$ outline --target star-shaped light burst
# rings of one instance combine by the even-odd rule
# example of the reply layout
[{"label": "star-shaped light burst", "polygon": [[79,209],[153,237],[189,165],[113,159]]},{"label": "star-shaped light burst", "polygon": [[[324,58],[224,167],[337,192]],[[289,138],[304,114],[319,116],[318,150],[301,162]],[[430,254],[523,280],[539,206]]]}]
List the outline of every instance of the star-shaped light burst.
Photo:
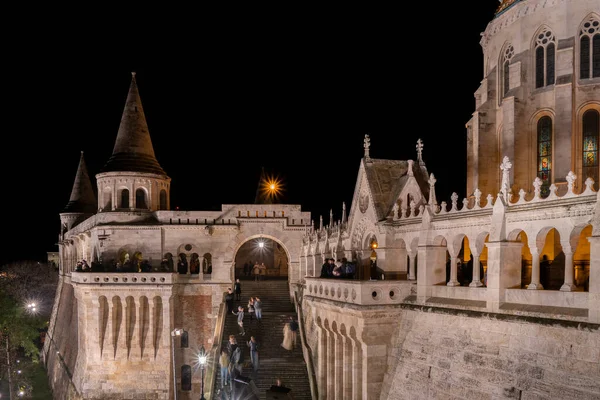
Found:
[{"label": "star-shaped light burst", "polygon": [[272,176],[268,176],[262,180],[262,187],[261,189],[265,198],[266,199],[272,202],[275,202],[283,192],[283,184],[282,180],[277,177]]}]

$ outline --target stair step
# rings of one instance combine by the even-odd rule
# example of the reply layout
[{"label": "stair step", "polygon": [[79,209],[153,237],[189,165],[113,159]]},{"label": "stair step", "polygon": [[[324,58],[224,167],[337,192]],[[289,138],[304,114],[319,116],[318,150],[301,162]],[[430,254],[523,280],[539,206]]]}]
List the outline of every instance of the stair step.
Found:
[{"label": "stair step", "polygon": [[[311,398],[307,367],[300,347],[290,351],[284,349],[279,345],[283,340],[283,327],[291,315],[297,318],[294,307],[290,297],[288,282],[284,280],[270,280],[259,282],[241,280],[242,286],[242,300],[234,302],[235,307],[242,305],[247,312],[247,300],[252,296],[259,296],[263,302],[262,323],[258,323],[254,317],[251,322],[248,313],[244,317],[244,326],[247,335],[242,336],[238,334],[237,316],[231,314],[225,319],[222,346],[227,346],[229,334],[235,334],[238,344],[243,348],[245,361],[250,361],[249,349],[246,343],[253,334],[259,343],[259,367],[256,379],[254,382],[261,394],[261,400],[266,398],[265,392],[278,378],[282,380],[284,384],[292,389],[292,394],[296,400],[307,400]],[[243,376],[252,377],[252,368],[248,367],[243,369]],[[214,388],[220,388],[220,375],[218,373]]]}]

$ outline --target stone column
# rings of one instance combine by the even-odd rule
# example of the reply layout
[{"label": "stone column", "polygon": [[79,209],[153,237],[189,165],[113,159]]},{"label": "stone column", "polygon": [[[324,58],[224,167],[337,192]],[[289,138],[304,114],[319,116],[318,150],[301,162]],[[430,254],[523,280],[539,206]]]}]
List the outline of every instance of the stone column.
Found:
[{"label": "stone column", "polygon": [[589,288],[588,299],[589,305],[588,318],[591,323],[600,323],[600,235],[589,237],[587,239],[590,243],[590,261],[589,284]]},{"label": "stone column", "polygon": [[327,399],[327,377],[328,373],[327,368],[327,333],[322,325],[318,325],[317,333],[318,337],[318,369],[317,374],[319,399],[323,400]]},{"label": "stone column", "polygon": [[544,288],[540,282],[540,262],[539,251],[535,243],[529,243],[529,245],[532,257],[532,265],[531,282],[526,289],[535,290],[541,290]]},{"label": "stone column", "polygon": [[460,286],[460,284],[457,279],[457,263],[458,257],[454,255],[451,255],[451,264],[450,279],[447,283],[447,286]]},{"label": "stone column", "polygon": [[480,270],[480,254],[475,254],[471,248],[471,256],[473,260],[473,269],[472,273],[473,279],[471,283],[468,285],[471,287],[480,287],[484,285],[481,281]]},{"label": "stone column", "polygon": [[113,323],[114,315],[113,304],[112,297],[109,291],[106,295],[107,302],[106,305],[107,320],[106,329],[104,335],[104,339],[102,357],[107,357],[112,360],[113,355],[114,347],[113,349],[114,338],[113,340],[114,332],[114,321]]},{"label": "stone column", "polygon": [[568,241],[566,242],[561,242],[563,252],[565,255],[565,263],[564,278],[564,282],[559,291],[574,291],[576,287],[574,283],[574,277],[573,254],[571,245]]},{"label": "stone column", "polygon": [[500,241],[498,242],[489,242],[485,243],[488,249],[487,289],[487,307],[489,311],[497,312],[501,303],[505,301],[505,289],[515,287],[520,287],[521,283],[521,256],[522,242],[508,242]]},{"label": "stone column", "polygon": [[313,277],[317,277],[318,275],[316,273],[316,259],[315,255],[311,255],[312,269],[312,275]]},{"label": "stone column", "polygon": [[346,334],[342,338],[343,351],[342,358],[343,371],[342,382],[343,380],[342,389],[342,399],[352,399],[353,372],[354,368],[352,357],[352,341]]},{"label": "stone column", "polygon": [[362,348],[362,344],[354,336],[352,339],[352,383],[353,381],[352,389],[352,393],[351,400],[359,400],[363,399],[363,387]]},{"label": "stone column", "polygon": [[336,376],[335,371],[335,334],[331,331],[331,327],[327,327],[327,365],[326,369],[327,381],[327,400],[335,400],[335,394],[336,384],[335,380]]},{"label": "stone column", "polygon": [[334,394],[334,400],[344,400],[343,394],[344,392],[343,369],[344,369],[343,346],[342,338],[339,332],[332,332],[332,336],[334,341],[334,361],[335,361],[333,374],[335,379],[334,380],[335,385]]},{"label": "stone column", "polygon": [[432,286],[445,282],[445,270],[446,246],[424,245],[418,247],[417,294],[417,301],[423,304],[429,296],[431,298]]}]

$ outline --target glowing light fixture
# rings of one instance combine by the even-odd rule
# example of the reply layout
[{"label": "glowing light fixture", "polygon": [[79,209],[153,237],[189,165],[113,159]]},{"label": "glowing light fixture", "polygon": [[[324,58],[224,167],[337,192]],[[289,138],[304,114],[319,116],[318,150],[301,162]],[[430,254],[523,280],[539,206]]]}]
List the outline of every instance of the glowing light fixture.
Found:
[{"label": "glowing light fixture", "polygon": [[258,244],[259,248],[262,248],[260,249],[264,248],[264,243],[263,241],[259,241]]}]

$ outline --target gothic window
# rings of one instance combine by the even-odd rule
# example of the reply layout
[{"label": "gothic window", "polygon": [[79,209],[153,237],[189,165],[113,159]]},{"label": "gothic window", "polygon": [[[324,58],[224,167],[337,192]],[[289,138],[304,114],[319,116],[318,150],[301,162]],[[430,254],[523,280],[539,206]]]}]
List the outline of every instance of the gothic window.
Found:
[{"label": "gothic window", "polygon": [[501,90],[501,99],[506,95],[510,88],[510,81],[509,77],[510,69],[510,61],[514,55],[514,49],[512,45],[507,45],[502,55],[502,59],[501,66],[502,64],[501,73],[501,83],[502,81]]},{"label": "gothic window", "polygon": [[120,208],[129,208],[129,191],[128,189],[124,189],[121,191]]},{"label": "gothic window", "polygon": [[536,36],[535,47],[535,87],[538,88],[554,84],[555,80],[555,37],[551,31],[546,28]]},{"label": "gothic window", "polygon": [[162,189],[159,196],[160,197],[159,202],[159,209],[162,210],[167,210],[167,195],[166,190]]},{"label": "gothic window", "polygon": [[600,77],[600,21],[594,17],[590,17],[583,25],[579,35],[580,45],[580,78],[584,79]]},{"label": "gothic window", "polygon": [[600,113],[596,110],[588,110],[583,114],[582,125],[583,148],[582,169],[583,180],[585,180],[589,177],[595,180],[595,188],[599,188],[599,167],[600,165],[598,159],[599,155],[600,117]]},{"label": "gothic window", "polygon": [[140,188],[139,187],[136,191],[136,208],[139,209],[148,209],[148,206],[146,200],[146,193],[144,189]]},{"label": "gothic window", "polygon": [[541,194],[543,198],[549,194],[549,188],[551,184],[552,160],[552,118],[545,116],[540,118],[537,125],[537,140],[538,146],[537,169],[537,175],[542,181]]},{"label": "gothic window", "polygon": [[183,365],[181,368],[181,390],[184,391],[191,391],[192,389],[192,375],[191,366],[187,365]]}]

